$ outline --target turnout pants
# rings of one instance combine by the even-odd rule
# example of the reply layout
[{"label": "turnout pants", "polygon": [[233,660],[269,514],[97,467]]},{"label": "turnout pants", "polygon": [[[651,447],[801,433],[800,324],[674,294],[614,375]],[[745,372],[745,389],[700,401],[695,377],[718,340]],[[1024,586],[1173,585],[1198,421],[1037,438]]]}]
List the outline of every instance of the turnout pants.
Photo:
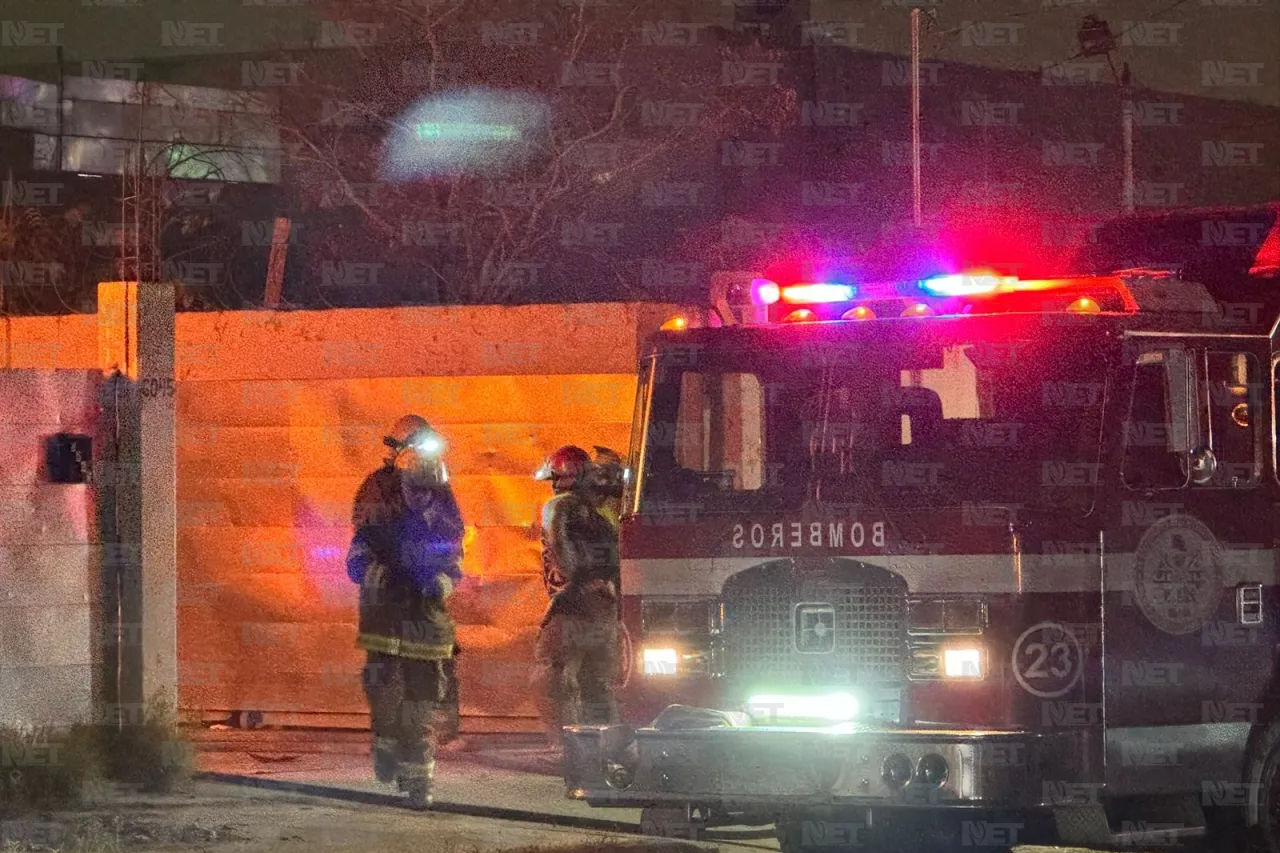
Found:
[{"label": "turnout pants", "polygon": [[442,663],[445,684],[442,705],[442,710],[444,719],[441,728],[439,742],[444,743],[457,739],[460,734],[460,722],[458,684],[456,673],[456,655],[458,650],[455,646],[455,656]]},{"label": "turnout pants", "polygon": [[540,632],[535,654],[539,714],[554,745],[562,745],[563,727],[581,724],[602,725],[617,722],[618,714],[612,683],[618,672],[620,649],[619,623],[611,601],[609,606],[589,615],[551,614]]},{"label": "turnout pants", "polygon": [[433,713],[443,696],[443,661],[411,659],[368,651],[363,676],[364,689],[371,709],[375,771],[379,780],[385,782],[399,781],[408,788],[428,788],[434,775],[435,745]]}]

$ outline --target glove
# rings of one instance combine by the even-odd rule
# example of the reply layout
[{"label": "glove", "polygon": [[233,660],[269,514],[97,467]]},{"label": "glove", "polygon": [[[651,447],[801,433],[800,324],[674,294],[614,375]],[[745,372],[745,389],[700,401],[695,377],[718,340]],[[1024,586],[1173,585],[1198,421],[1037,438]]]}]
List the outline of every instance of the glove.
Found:
[{"label": "glove", "polygon": [[359,533],[354,539],[346,559],[346,568],[349,579],[356,585],[362,585],[373,557],[372,550],[367,543],[363,533]]}]

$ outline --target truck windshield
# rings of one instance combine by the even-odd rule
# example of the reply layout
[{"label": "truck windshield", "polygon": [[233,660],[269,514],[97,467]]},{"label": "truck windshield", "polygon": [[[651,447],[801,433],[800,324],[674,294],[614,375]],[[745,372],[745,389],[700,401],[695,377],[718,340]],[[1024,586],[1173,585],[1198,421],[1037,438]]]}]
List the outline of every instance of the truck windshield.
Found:
[{"label": "truck windshield", "polygon": [[891,507],[960,507],[969,502],[1084,509],[1092,504],[1099,454],[1105,371],[1100,340],[1048,335],[1041,324],[1038,337],[1000,339],[998,344],[958,334],[958,325],[942,319],[925,322],[930,334],[862,335],[826,345],[769,349],[704,348],[686,364],[661,364],[655,372],[640,512],[673,504],[693,506],[705,513],[793,509],[806,502]]}]

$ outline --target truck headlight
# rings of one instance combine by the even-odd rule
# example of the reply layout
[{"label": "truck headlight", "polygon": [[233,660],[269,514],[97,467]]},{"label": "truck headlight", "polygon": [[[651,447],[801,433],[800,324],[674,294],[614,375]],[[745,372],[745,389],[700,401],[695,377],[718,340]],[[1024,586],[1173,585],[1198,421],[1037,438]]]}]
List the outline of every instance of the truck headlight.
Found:
[{"label": "truck headlight", "polygon": [[942,649],[942,676],[947,679],[980,679],[984,678],[985,662],[984,650],[979,647],[956,647]]},{"label": "truck headlight", "polygon": [[985,679],[987,666],[986,651],[980,640],[989,621],[985,601],[978,598],[921,598],[908,600],[909,679],[913,681],[974,681]]},{"label": "truck headlight", "polygon": [[658,639],[659,645],[649,645],[642,647],[639,653],[640,671],[647,676],[682,676],[709,673],[710,651],[702,646],[675,644],[668,640]]},{"label": "truck headlight", "polygon": [[678,671],[679,653],[677,649],[668,647],[664,648],[653,648],[647,647],[642,649],[641,656],[642,670],[645,675],[676,675]]}]

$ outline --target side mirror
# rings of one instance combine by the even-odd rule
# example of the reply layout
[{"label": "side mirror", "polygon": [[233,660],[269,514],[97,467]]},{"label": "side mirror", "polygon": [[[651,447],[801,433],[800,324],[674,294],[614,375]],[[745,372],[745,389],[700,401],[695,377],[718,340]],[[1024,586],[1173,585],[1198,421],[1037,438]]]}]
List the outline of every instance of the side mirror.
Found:
[{"label": "side mirror", "polygon": [[1217,466],[1216,458],[1210,448],[1204,447],[1191,451],[1188,455],[1189,471],[1192,482],[1198,485],[1208,483],[1215,475]]}]

